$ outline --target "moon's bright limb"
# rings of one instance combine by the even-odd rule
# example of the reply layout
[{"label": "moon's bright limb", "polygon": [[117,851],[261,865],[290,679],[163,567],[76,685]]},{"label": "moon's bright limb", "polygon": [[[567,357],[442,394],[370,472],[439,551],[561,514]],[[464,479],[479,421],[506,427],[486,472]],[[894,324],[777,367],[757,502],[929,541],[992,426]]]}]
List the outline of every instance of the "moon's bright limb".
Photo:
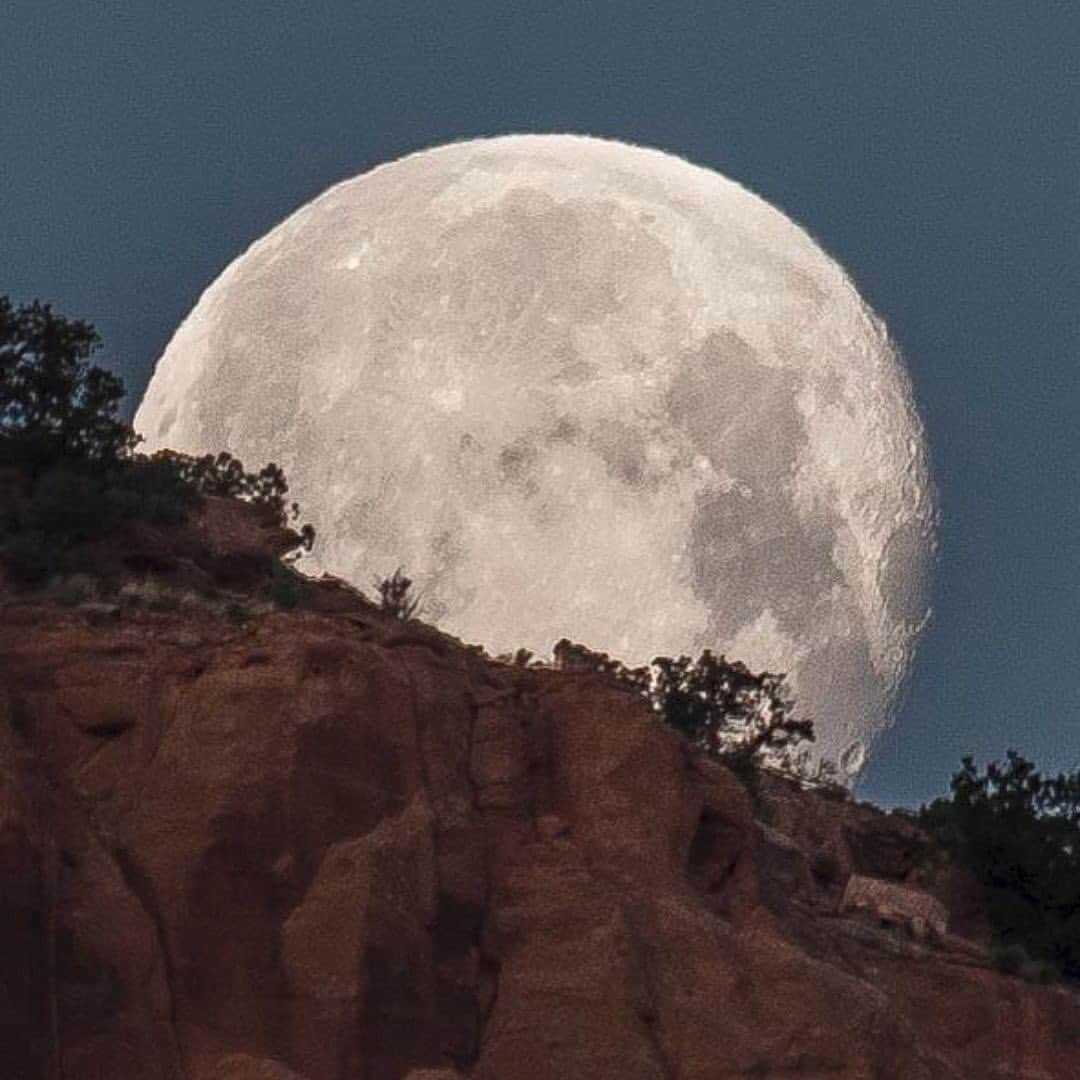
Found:
[{"label": "moon's bright limb", "polygon": [[441,626],[498,652],[525,646],[543,655],[564,635],[633,663],[708,647],[760,669],[787,671],[801,713],[816,719],[819,749],[857,773],[875,734],[885,725],[928,612],[925,585],[937,514],[922,430],[897,352],[842,270],[784,215],[727,178],[659,151],[585,137],[544,135],[474,140],[417,153],[336,186],[295,213],[232,263],[203,295],[162,356],[135,421],[149,445],[191,452],[229,450],[248,463],[279,462],[317,533],[319,563],[365,588],[400,565],[414,578]]}]

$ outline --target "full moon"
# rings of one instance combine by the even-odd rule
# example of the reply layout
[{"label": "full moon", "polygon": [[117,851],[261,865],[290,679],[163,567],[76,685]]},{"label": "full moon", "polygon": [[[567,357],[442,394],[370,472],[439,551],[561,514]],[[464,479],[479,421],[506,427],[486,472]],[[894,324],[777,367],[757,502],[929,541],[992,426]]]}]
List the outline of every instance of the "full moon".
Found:
[{"label": "full moon", "polygon": [[578,135],[516,135],[460,142],[419,152],[332,187],[254,243],[207,288],[162,355],[134,422],[148,447],[200,453],[228,450],[251,467],[275,460],[318,535],[313,562],[365,589],[401,565],[420,590],[425,618],[496,653],[525,647],[544,657],[563,635],[633,664],[708,648],[762,671],[786,672],[798,714],[815,720],[817,753],[857,775],[877,734],[888,725],[929,609],[926,585],[936,534],[936,503],[922,428],[899,354],[842,269],[778,209],[713,171],[656,150]]}]

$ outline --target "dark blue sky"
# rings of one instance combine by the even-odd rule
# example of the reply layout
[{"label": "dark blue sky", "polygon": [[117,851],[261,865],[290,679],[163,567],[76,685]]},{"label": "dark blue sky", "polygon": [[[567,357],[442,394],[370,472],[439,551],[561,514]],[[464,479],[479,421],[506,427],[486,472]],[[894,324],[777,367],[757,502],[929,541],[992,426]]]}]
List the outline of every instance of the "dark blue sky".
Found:
[{"label": "dark blue sky", "polygon": [[895,729],[882,740],[859,794],[887,804],[916,802],[943,791],[963,752],[984,760],[1014,746],[1047,768],[1070,767],[1080,759],[1080,483],[1080,306],[1080,6],[1074,1],[753,2],[467,3],[270,2],[6,0],[0,35],[0,294],[52,300],[59,311],[95,321],[107,341],[103,359],[126,377],[133,410],[164,344],[205,286],[251,241],[332,183],[413,150],[457,138],[521,131],[573,131],[653,145],[719,170],[772,202],[807,229],[850,273],[906,354],[930,442],[945,515],[934,617]]}]

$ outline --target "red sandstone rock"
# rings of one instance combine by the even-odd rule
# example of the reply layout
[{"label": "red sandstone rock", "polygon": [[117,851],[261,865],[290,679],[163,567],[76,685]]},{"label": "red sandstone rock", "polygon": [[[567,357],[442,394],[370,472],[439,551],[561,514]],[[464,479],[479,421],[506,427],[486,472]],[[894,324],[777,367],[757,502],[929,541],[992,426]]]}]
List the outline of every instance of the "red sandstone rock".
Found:
[{"label": "red sandstone rock", "polygon": [[629,694],[593,675],[497,665],[419,623],[404,625],[321,583],[320,612],[267,613],[237,627],[210,608],[172,615],[127,610],[99,625],[78,611],[20,602],[0,611],[0,1075],[84,1080],[401,1080],[606,1080],[789,1076],[928,1080],[977,1077],[1070,1078],[1080,1075],[1080,998],[1071,988],[1030,986],[989,970],[975,945],[952,950],[835,913],[848,873],[868,873],[928,889],[971,921],[970,900],[911,823],[858,804],[828,800],[767,779],[756,804],[729,771],[694,754]]}]

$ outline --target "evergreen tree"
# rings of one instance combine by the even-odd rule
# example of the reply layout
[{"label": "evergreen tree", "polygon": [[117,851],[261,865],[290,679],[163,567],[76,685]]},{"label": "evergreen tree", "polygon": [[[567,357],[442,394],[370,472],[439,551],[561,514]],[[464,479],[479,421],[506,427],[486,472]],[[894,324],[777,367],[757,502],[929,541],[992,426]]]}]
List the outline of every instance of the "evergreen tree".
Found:
[{"label": "evergreen tree", "polygon": [[50,305],[37,302],[15,307],[8,297],[0,297],[0,464],[15,464],[29,469],[34,476],[59,461],[76,461],[83,465],[108,466],[133,448],[137,440],[130,426],[117,416],[124,389],[121,378],[90,362],[90,358],[102,345],[94,326],[80,320],[70,320],[53,313]]},{"label": "evergreen tree", "polygon": [[1058,972],[1080,977],[1080,771],[1045,776],[1029,761],[1010,749],[1004,763],[992,762],[981,773],[970,756],[963,759],[961,769],[952,776],[950,797],[938,799],[919,811],[920,824],[977,877],[986,911],[1000,946],[1022,946],[1031,957],[1053,965]]}]

